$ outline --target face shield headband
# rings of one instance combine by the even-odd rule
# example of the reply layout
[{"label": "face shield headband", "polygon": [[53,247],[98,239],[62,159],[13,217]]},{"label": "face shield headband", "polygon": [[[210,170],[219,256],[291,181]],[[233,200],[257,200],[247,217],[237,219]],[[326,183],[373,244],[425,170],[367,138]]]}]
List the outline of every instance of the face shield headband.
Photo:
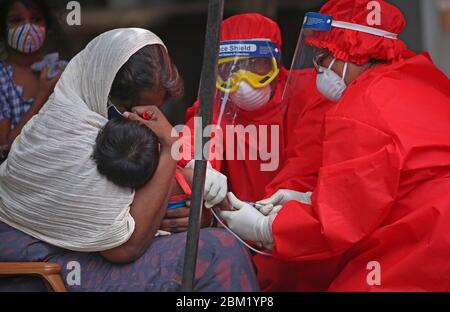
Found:
[{"label": "face shield headband", "polygon": [[376,28],[353,23],[346,22],[334,20],[332,16],[325,15],[318,13],[310,12],[306,14],[303,26],[304,29],[309,29],[325,31],[327,32],[330,31],[331,27],[352,30],[374,35],[396,40],[398,39],[398,34],[393,33]]}]

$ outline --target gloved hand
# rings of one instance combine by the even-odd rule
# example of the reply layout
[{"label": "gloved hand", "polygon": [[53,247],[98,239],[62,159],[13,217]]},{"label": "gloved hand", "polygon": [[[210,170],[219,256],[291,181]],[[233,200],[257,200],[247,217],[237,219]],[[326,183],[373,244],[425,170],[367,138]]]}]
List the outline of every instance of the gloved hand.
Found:
[{"label": "gloved hand", "polygon": [[283,205],[278,205],[274,206],[273,204],[268,204],[270,205],[258,206],[260,207],[259,210],[263,215],[269,216],[273,214],[277,214],[283,207]]},{"label": "gloved hand", "polygon": [[252,206],[237,199],[233,193],[228,193],[228,200],[237,211],[224,211],[220,213],[221,218],[226,220],[229,228],[243,239],[259,243],[262,245],[271,245],[273,242],[271,224],[273,217],[265,216]]},{"label": "gloved hand", "polygon": [[[225,198],[227,194],[227,177],[221,173],[216,170],[212,168],[211,164],[208,161],[207,166],[206,178],[205,182],[204,193],[205,207],[210,208],[222,202]],[[195,160],[191,160],[184,168],[194,168]]]},{"label": "gloved hand", "polygon": [[287,202],[292,201],[297,201],[306,204],[311,205],[311,197],[312,193],[310,192],[304,193],[286,189],[279,190],[270,197],[266,199],[257,202],[257,205],[261,207],[260,212],[265,215],[269,215],[273,210],[278,210],[274,212],[278,212]]},{"label": "gloved hand", "polygon": [[208,168],[206,172],[206,176],[204,192],[205,207],[210,208],[222,202],[225,198],[227,194],[227,177],[221,173],[212,168]]}]

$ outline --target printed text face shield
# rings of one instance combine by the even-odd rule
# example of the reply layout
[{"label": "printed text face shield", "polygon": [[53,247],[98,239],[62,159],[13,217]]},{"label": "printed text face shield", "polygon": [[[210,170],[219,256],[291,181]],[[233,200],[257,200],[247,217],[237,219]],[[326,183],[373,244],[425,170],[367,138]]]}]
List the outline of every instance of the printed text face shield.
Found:
[{"label": "printed text face shield", "polygon": [[216,98],[219,103],[215,108],[219,123],[223,121],[226,123],[234,123],[229,118],[234,119],[236,111],[235,107],[245,111],[253,111],[262,107],[267,103],[271,96],[272,92],[271,85],[277,77],[280,71],[280,67],[281,53],[277,45],[267,39],[252,39],[250,40],[238,40],[222,41],[220,45],[217,80],[216,79],[217,94]]},{"label": "printed text face shield", "polygon": [[322,34],[331,30],[333,19],[331,16],[310,12],[305,15],[302,28],[299,37],[292,63],[291,68],[285,90],[283,96],[283,101],[289,101],[289,99],[297,98],[301,93],[305,92],[305,88],[312,85],[312,80],[316,76],[309,74],[315,70],[319,75],[321,72],[321,66],[324,59],[330,56],[330,52],[326,49],[319,49],[315,47],[311,43],[314,38]]},{"label": "printed text face shield", "polygon": [[280,52],[277,46],[268,40],[264,39],[258,40],[223,41],[220,45],[220,50],[218,66],[218,76],[216,84],[217,88],[223,92],[235,92],[238,90],[240,81],[244,81],[251,85],[254,89],[262,88],[268,85],[275,79],[279,72],[278,61],[280,58]]}]

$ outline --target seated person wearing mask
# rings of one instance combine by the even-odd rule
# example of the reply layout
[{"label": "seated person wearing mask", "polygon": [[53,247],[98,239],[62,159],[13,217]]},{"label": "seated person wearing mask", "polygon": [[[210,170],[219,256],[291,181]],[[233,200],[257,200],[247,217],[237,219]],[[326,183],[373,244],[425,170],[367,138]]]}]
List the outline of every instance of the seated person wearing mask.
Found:
[{"label": "seated person wearing mask", "polygon": [[[221,201],[227,188],[243,201],[254,202],[270,196],[281,188],[293,187],[300,192],[311,192],[316,185],[319,169],[321,165],[324,114],[335,105],[319,93],[315,83],[317,74],[313,67],[301,68],[288,72],[282,64],[281,52],[282,46],[281,30],[276,22],[259,14],[251,13],[233,16],[223,21],[218,64],[217,92],[214,104],[213,123],[216,127],[212,130],[222,129],[223,137],[213,136],[209,162],[216,171],[209,170],[207,176],[216,177],[219,170],[226,186],[219,188],[206,183],[205,196],[208,208],[214,205],[217,201]],[[254,254],[253,259],[258,270],[258,278],[263,290],[271,290],[271,276],[267,277],[265,272],[276,272],[285,268],[286,264],[260,254]],[[187,112],[187,124],[193,134],[195,120],[199,106],[198,100]],[[288,82],[297,92],[288,98],[283,96]],[[249,129],[252,135],[239,136],[238,129]],[[228,126],[235,126],[236,133],[225,132]],[[304,289],[312,289],[317,286],[304,283]],[[251,47],[255,53],[246,53],[245,47]],[[302,193],[295,198],[308,198]],[[230,156],[229,151],[233,149],[237,153]],[[311,272],[306,266],[304,272]],[[239,153],[245,157],[239,159]]]},{"label": "seated person wearing mask", "polygon": [[12,143],[25,125],[42,107],[51,95],[64,67],[66,62],[60,61],[58,53],[53,53],[45,56],[44,52],[48,42],[47,38],[49,34],[58,30],[58,23],[51,13],[45,0],[6,0],[0,2],[0,43],[4,46],[6,53],[6,60],[0,60],[0,163],[5,159]]}]

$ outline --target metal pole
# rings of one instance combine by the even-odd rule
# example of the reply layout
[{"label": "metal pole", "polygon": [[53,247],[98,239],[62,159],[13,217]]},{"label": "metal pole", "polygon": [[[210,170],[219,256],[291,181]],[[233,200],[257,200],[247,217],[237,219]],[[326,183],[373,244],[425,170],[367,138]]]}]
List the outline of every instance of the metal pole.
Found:
[{"label": "metal pole", "polygon": [[[184,263],[183,276],[183,281],[181,291],[188,292],[193,292],[196,267],[199,236],[200,232],[201,215],[203,204],[203,197],[208,155],[204,155],[203,148],[210,139],[204,136],[204,130],[211,122],[212,110],[216,89],[215,85],[217,70],[217,65],[219,46],[220,27],[223,17],[224,0],[210,0],[208,6],[207,25],[205,43],[204,54],[199,93],[201,127],[197,127],[196,142],[201,144],[196,144],[196,155],[190,212]],[[201,160],[196,157],[201,154]]]}]

